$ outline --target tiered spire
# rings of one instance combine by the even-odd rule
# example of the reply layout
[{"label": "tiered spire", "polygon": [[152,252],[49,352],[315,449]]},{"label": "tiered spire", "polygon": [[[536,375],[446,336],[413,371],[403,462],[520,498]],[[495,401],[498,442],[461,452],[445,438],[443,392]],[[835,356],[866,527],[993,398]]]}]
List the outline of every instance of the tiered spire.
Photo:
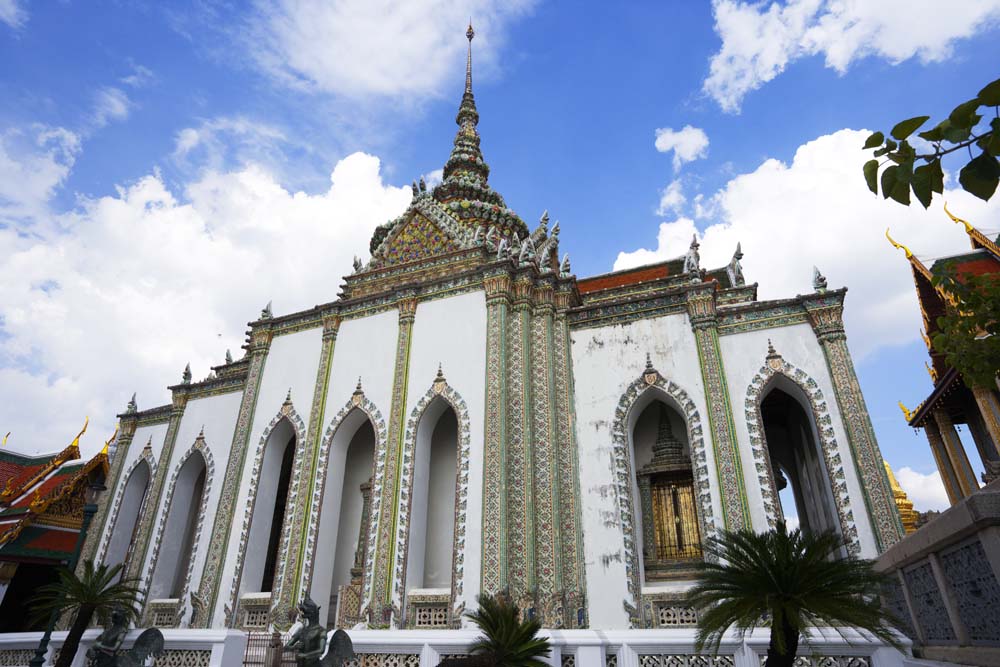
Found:
[{"label": "tiered spire", "polygon": [[472,88],[472,55],[471,46],[475,33],[470,21],[466,34],[468,41],[467,66],[465,88],[456,119],[459,129],[456,135],[451,155],[443,170],[444,182],[466,180],[482,186],[486,184],[490,169],[483,159],[480,147],[480,139],[477,129],[479,118]]}]

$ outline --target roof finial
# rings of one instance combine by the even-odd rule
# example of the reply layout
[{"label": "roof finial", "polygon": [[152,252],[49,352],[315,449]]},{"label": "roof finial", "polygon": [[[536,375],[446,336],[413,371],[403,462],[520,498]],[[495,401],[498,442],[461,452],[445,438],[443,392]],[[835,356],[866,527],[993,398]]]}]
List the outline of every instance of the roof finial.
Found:
[{"label": "roof finial", "polygon": [[475,34],[470,17],[470,20],[466,34],[467,38],[469,42],[467,60],[467,68],[465,90],[466,93],[472,93],[472,59],[471,44]]},{"label": "roof finial", "polygon": [[827,290],[827,280],[815,265],[813,268],[813,287],[816,292],[822,293]]},{"label": "roof finial", "polygon": [[902,249],[904,252],[907,259],[911,259],[913,255],[912,251],[906,246],[897,242],[890,236],[889,232],[889,228],[887,228],[885,234],[886,238],[887,238],[891,245],[897,249]]}]

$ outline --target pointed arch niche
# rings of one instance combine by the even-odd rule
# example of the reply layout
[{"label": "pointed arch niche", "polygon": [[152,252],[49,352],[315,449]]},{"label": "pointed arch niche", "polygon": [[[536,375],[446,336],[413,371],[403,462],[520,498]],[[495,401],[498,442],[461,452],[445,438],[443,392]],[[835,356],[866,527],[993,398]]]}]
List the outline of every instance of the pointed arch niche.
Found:
[{"label": "pointed arch niche", "polygon": [[[642,626],[642,586],[647,580],[671,578],[672,561],[679,563],[678,571],[682,572],[684,564],[701,558],[701,541],[715,533],[709,477],[701,419],[697,408],[683,388],[663,377],[653,366],[648,354],[643,375],[630,383],[620,398],[615,413],[612,429],[615,487],[623,536],[628,595],[623,603],[634,627]],[[670,484],[690,480],[690,492],[675,493]],[[693,511],[697,521],[693,527],[690,518],[679,536],[676,527]],[[698,545],[694,545],[692,528],[697,528]],[[658,509],[660,521],[650,520]],[[654,493],[659,476],[661,489]],[[648,484],[648,494],[639,483]],[[647,577],[647,559],[651,568]]]},{"label": "pointed arch niche", "polygon": [[125,475],[126,481],[115,498],[110,526],[100,561],[109,565],[122,564],[122,571],[127,570],[127,562],[132,557],[139,520],[144,511],[149,488],[152,479],[154,462],[151,453],[147,447],[141,456],[134,461]]},{"label": "pointed arch niche", "polygon": [[386,429],[385,422],[378,410],[365,396],[360,383],[351,398],[333,419],[324,436],[321,446],[317,478],[323,480],[320,493],[314,496],[306,558],[306,581],[311,581],[310,597],[326,608],[327,625],[342,627],[352,626],[361,621],[362,594],[369,546],[370,522],[378,513],[372,509],[375,495],[372,488],[376,467],[376,453],[384,448]]},{"label": "pointed arch niche", "polygon": [[440,369],[431,387],[418,401],[407,423],[404,446],[404,463],[400,493],[401,508],[397,538],[393,604],[405,615],[395,619],[395,624],[413,627],[458,627],[464,607],[458,602],[463,590],[464,553],[470,441],[468,412],[464,399],[450,386]]},{"label": "pointed arch niche", "polygon": [[772,528],[794,512],[803,530],[813,531],[832,530],[843,537],[850,553],[861,553],[857,529],[845,478],[844,462],[840,454],[826,400],[816,381],[803,371],[784,360],[770,344],[764,363],[749,386],[745,403],[748,430],[767,521]]},{"label": "pointed arch niche", "polygon": [[179,624],[186,605],[195,558],[205,517],[214,471],[214,461],[201,433],[190,448],[182,457],[169,480],[168,492],[154,539],[147,581],[147,610],[151,612],[169,600],[168,608],[174,624]]}]

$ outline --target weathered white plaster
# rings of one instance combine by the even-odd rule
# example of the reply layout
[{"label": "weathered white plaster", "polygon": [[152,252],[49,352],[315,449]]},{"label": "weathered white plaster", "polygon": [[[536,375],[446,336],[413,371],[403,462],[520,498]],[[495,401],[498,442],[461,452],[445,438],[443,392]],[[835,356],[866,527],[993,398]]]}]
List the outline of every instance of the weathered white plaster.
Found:
[{"label": "weathered white plaster", "polygon": [[135,538],[134,534],[143,502],[152,481],[152,472],[148,463],[141,460],[123,481],[124,487],[122,498],[116,517],[109,516],[109,521],[114,519],[110,540],[102,562],[112,565],[122,563],[129,549]]},{"label": "weathered white plaster", "polygon": [[475,609],[475,598],[480,589],[481,560],[483,455],[486,344],[486,308],[484,292],[474,292],[443,299],[419,303],[416,312],[412,335],[406,415],[410,415],[417,402],[431,386],[440,364],[447,382],[466,402],[470,432],[470,460],[467,504],[462,595],[457,602],[464,602],[467,609]]},{"label": "weathered white plaster", "polygon": [[[655,368],[666,378],[682,388],[695,404],[702,419],[713,508],[717,523],[722,514],[707,409],[696,343],[686,313],[626,324],[571,332],[577,439],[579,450],[582,524],[590,625],[596,628],[627,628],[630,623],[622,602],[628,597],[623,535],[613,476],[613,444],[611,431],[619,401],[629,384],[642,375],[648,352]],[[639,411],[647,404],[645,396],[636,407]],[[638,413],[629,416],[631,426],[638,417]]]},{"label": "weathered white plaster", "polygon": [[[765,362],[769,340],[786,361],[805,372],[816,381],[824,396],[831,419],[839,452],[844,462],[844,472],[863,556],[871,558],[879,553],[867,512],[856,469],[823,350],[809,324],[796,325],[720,337],[720,344],[726,372],[747,492],[754,527],[757,531],[767,529],[760,486],[755,474],[746,474],[755,470],[745,413],[745,401],[750,384]],[[806,401],[803,406],[809,416],[811,412]],[[794,396],[802,404],[803,396]]]}]

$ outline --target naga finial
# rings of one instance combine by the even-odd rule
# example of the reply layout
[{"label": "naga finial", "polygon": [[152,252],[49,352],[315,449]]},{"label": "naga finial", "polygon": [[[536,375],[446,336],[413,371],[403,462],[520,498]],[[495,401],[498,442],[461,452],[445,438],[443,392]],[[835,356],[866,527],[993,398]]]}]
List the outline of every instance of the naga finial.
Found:
[{"label": "naga finial", "polygon": [[190,363],[188,363],[185,368],[182,374],[182,384],[190,384],[192,380],[192,373]]},{"label": "naga finial", "polygon": [[827,291],[827,280],[815,265],[813,268],[813,286],[814,290],[821,293]]},{"label": "naga finial", "polygon": [[903,250],[907,259],[911,259],[913,255],[912,251],[906,246],[897,242],[890,236],[889,232],[889,228],[887,227],[885,234],[886,237],[894,248]]},{"label": "naga finial", "polygon": [[960,223],[964,225],[966,233],[972,233],[974,230],[973,226],[967,221],[956,216],[952,214],[949,210],[947,206],[947,202],[945,202],[943,207],[945,212],[952,221],[956,223]]},{"label": "naga finial", "polygon": [[228,348],[226,351],[225,358],[225,362],[227,365],[233,363],[233,358],[230,350]]},{"label": "naga finial", "polygon": [[908,409],[902,402],[903,401],[898,401],[898,405],[903,413],[906,420],[908,422],[912,419],[913,412]]}]

